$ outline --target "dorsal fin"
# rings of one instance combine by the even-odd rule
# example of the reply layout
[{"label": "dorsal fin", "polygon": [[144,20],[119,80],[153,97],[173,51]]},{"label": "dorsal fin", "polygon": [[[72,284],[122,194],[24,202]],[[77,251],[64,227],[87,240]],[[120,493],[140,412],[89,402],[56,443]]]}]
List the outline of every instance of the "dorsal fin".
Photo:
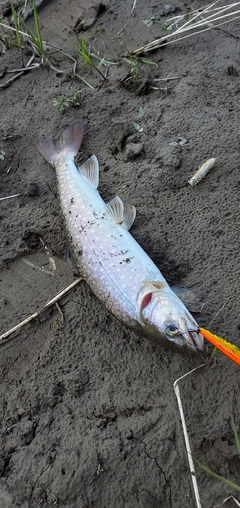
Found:
[{"label": "dorsal fin", "polygon": [[136,210],[135,206],[132,206],[128,204],[126,205],[124,205],[123,224],[122,225],[128,230],[130,229],[135,219],[136,215]]},{"label": "dorsal fin", "polygon": [[99,188],[98,187],[99,179],[99,166],[97,158],[95,155],[92,155],[87,161],[83,163],[83,165],[78,168],[79,170],[82,174],[95,189]]},{"label": "dorsal fin", "polygon": [[124,206],[122,200],[117,196],[110,201],[110,202],[105,204],[105,205],[107,212],[111,217],[116,224],[123,224],[124,216]]}]

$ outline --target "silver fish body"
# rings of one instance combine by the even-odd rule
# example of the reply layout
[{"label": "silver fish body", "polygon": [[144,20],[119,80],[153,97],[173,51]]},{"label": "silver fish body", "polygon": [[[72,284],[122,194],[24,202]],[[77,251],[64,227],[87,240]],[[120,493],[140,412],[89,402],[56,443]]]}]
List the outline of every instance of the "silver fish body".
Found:
[{"label": "silver fish body", "polygon": [[55,167],[62,210],[78,268],[96,295],[117,318],[140,334],[149,338],[166,347],[193,353],[204,350],[204,339],[198,332],[198,325],[183,303],[171,289],[157,267],[128,231],[134,220],[136,212],[134,207],[124,206],[120,198],[116,197],[109,203],[105,203],[97,190],[99,173],[97,157],[93,156],[78,169],[75,164],[74,158],[80,146],[83,134],[83,127],[80,121],[64,131],[57,142],[51,141],[40,143],[37,148],[49,162]]}]

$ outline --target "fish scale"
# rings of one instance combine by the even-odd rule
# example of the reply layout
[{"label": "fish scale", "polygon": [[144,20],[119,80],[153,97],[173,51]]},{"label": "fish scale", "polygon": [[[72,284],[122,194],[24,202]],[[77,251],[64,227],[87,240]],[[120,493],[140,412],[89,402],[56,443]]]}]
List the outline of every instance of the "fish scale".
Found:
[{"label": "fish scale", "polygon": [[66,227],[72,247],[77,267],[96,295],[117,318],[142,335],[165,347],[184,352],[196,353],[204,350],[204,340],[199,331],[197,323],[183,303],[184,299],[191,303],[192,293],[181,288],[171,289],[157,267],[128,231],[135,218],[135,207],[124,206],[120,198],[116,197],[108,203],[104,202],[98,191],[99,170],[97,158],[93,155],[79,168],[75,165],[74,158],[80,147],[83,135],[83,126],[81,122],[77,122],[64,130],[57,141],[50,140],[38,144],[38,149],[49,163],[55,168],[58,182],[58,191]]},{"label": "fish scale", "polygon": [[94,292],[118,318],[130,325],[132,320],[137,320],[137,297],[141,287],[141,281],[145,279],[165,281],[159,270],[128,231],[122,225],[114,223],[112,217],[108,214],[105,203],[99,193],[81,173],[81,169],[76,167],[73,157],[69,157],[66,163],[66,158],[60,158],[56,161],[55,166],[58,182],[58,187],[62,208],[68,231],[72,239],[76,262],[82,274],[86,279]]}]

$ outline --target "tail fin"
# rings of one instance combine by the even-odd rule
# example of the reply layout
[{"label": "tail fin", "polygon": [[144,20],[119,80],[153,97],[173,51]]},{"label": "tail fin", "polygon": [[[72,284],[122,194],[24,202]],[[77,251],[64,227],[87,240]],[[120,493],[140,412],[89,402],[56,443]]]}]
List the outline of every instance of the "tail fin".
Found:
[{"label": "tail fin", "polygon": [[61,135],[56,141],[52,140],[42,142],[37,145],[38,150],[49,163],[54,166],[55,161],[60,157],[63,157],[69,155],[75,156],[78,152],[81,145],[82,140],[84,131],[83,123],[81,121],[77,121],[72,125],[68,127],[63,131]]}]

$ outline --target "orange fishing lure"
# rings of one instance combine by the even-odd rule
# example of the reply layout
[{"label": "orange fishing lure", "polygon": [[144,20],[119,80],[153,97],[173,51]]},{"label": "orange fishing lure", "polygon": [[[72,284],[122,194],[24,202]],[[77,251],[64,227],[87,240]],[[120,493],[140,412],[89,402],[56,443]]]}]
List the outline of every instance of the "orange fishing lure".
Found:
[{"label": "orange fishing lure", "polygon": [[206,329],[200,327],[199,330],[200,332],[204,337],[206,339],[210,342],[224,354],[237,364],[240,365],[240,347],[224,338],[212,333],[212,332]]}]

